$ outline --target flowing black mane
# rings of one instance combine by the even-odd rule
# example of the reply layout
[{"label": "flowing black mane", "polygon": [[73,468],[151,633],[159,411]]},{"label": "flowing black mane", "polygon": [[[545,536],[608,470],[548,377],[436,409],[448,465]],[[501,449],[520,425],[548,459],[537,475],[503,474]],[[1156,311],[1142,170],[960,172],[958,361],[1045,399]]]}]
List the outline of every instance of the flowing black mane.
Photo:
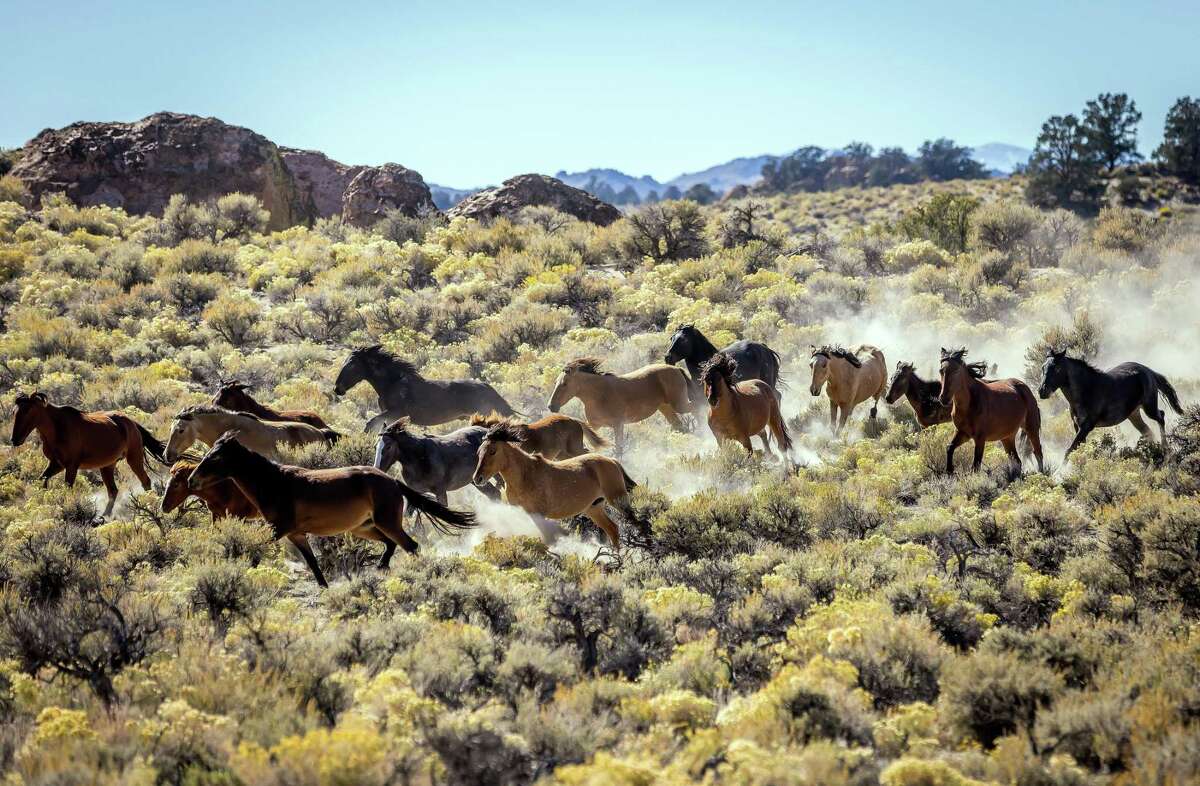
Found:
[{"label": "flowing black mane", "polygon": [[723,377],[727,385],[733,386],[737,363],[733,358],[723,353],[718,353],[709,361],[703,367],[700,374],[703,384],[710,385],[714,382],[717,376]]},{"label": "flowing black mane", "polygon": [[675,332],[678,334],[686,334],[691,341],[693,350],[692,357],[703,358],[708,358],[717,353],[717,349],[707,338],[693,323],[679,325]]},{"label": "flowing black mane", "polygon": [[952,350],[943,349],[941,353],[941,360],[944,362],[957,362],[962,363],[972,377],[976,379],[982,379],[986,376],[987,370],[987,362],[983,360],[967,363],[966,358],[968,351],[965,347]]},{"label": "flowing black mane", "polygon": [[246,417],[258,421],[262,422],[261,418],[253,413],[237,410],[233,410],[210,403],[193,405],[183,408],[175,417],[176,420],[191,420],[195,415],[223,414]]},{"label": "flowing black mane", "polygon": [[563,371],[566,373],[578,372],[599,375],[607,375],[612,376],[610,372],[599,370],[602,363],[601,359],[594,357],[581,357],[570,362],[565,365]]},{"label": "flowing black mane", "polygon": [[417,368],[410,362],[402,359],[385,349],[379,344],[353,350],[352,355],[362,358],[372,366],[402,375],[421,378]]},{"label": "flowing black mane", "polygon": [[836,357],[846,361],[856,368],[862,367],[862,361],[853,353],[840,345],[825,345],[812,351],[812,357],[823,356],[828,359]]},{"label": "flowing black mane", "polygon": [[501,422],[490,428],[484,440],[496,442],[504,442],[521,443],[523,440],[519,429],[514,423],[508,422]]}]

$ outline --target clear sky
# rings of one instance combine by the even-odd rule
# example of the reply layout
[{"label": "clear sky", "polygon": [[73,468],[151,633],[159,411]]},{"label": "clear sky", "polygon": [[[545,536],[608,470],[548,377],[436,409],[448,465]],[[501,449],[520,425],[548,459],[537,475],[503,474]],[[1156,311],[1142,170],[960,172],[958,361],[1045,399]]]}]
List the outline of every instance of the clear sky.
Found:
[{"label": "clear sky", "polygon": [[346,163],[400,162],[439,184],[463,187],[493,183],[520,172],[608,166],[664,179],[742,155],[785,152],[807,143],[835,147],[854,139],[912,149],[928,138],[945,135],[970,146],[998,140],[1031,148],[1042,121],[1051,114],[1075,112],[1100,91],[1129,92],[1144,113],[1141,146],[1148,151],[1159,141],[1164,113],[1178,96],[1200,94],[1200,1],[1140,2],[1045,0],[1038,2],[728,2],[604,1],[516,2],[279,2],[0,0],[0,146],[18,146],[40,130],[80,120],[133,120],[162,109],[207,115],[252,128],[280,144],[319,149]]}]

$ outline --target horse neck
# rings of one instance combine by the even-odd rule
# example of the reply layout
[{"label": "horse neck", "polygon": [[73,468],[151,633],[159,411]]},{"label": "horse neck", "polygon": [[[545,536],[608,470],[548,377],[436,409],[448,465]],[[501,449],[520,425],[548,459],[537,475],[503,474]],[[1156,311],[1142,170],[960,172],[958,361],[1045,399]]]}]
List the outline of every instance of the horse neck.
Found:
[{"label": "horse neck", "polygon": [[827,366],[827,374],[828,378],[826,384],[835,389],[839,389],[849,385],[850,379],[859,369],[844,359],[839,357],[830,357]]},{"label": "horse neck", "polygon": [[687,359],[690,366],[693,362],[697,367],[701,365],[717,354],[717,349],[706,337],[698,333],[693,336],[692,350]]},{"label": "horse neck", "polygon": [[952,404],[957,408],[963,408],[967,407],[974,396],[986,389],[984,383],[970,374],[970,372],[964,369],[963,373],[965,377],[964,382],[957,387],[952,396]]},{"label": "horse neck", "polygon": [[211,445],[215,439],[230,430],[243,430],[248,419],[231,412],[215,412],[207,417],[201,416],[201,419],[197,420],[197,424],[204,423],[203,429],[198,428],[197,433],[204,431],[200,438]]},{"label": "horse neck", "polygon": [[499,448],[505,452],[504,465],[498,469],[498,473],[504,478],[506,484],[518,489],[527,486],[531,481],[531,475],[538,463],[545,461],[539,457],[525,453],[513,443],[499,443],[505,447]]},{"label": "horse neck", "polygon": [[712,408],[717,415],[727,415],[735,413],[741,408],[741,394],[736,390],[735,385],[722,379],[717,383],[721,385],[716,405]]},{"label": "horse neck", "polygon": [[229,476],[243,492],[265,515],[268,509],[276,507],[275,500],[270,493],[273,486],[278,487],[284,474],[279,466],[265,457],[246,449],[242,464]]},{"label": "horse neck", "polygon": [[270,418],[279,416],[277,412],[251,398],[247,397],[247,399],[239,409],[265,418]]},{"label": "horse neck", "polygon": [[69,424],[70,413],[60,407],[47,403],[33,415],[33,430],[37,431],[43,443],[54,442]]},{"label": "horse neck", "polygon": [[909,378],[905,393],[910,403],[937,398],[940,387],[938,383],[921,379],[914,371]]},{"label": "horse neck", "polygon": [[609,394],[611,390],[611,381],[618,378],[604,374],[591,374],[584,373],[577,374],[574,388],[575,396],[587,405],[589,399],[593,399]]},{"label": "horse neck", "polygon": [[1106,376],[1104,372],[1093,367],[1085,361],[1067,358],[1069,362],[1064,389],[1064,393],[1073,394],[1079,391],[1079,387],[1084,383],[1098,380]]}]

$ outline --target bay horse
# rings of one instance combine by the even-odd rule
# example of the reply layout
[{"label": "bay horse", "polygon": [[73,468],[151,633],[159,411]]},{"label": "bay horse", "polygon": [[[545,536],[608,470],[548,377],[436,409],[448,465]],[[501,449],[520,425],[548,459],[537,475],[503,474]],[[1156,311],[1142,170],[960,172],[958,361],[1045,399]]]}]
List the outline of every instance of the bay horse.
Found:
[{"label": "bay horse", "polygon": [[688,431],[679,416],[694,412],[695,406],[689,395],[689,380],[682,370],[674,366],[662,364],[649,365],[623,375],[617,375],[600,369],[601,361],[593,357],[583,357],[568,363],[558,377],[548,404],[549,411],[556,413],[567,403],[576,397],[582,402],[587,423],[593,428],[609,427],[613,429],[615,450],[619,456],[624,450],[624,425],[643,421],[659,411],[672,427],[681,432]]},{"label": "bay horse", "polygon": [[1158,406],[1158,395],[1162,395],[1177,414],[1183,414],[1176,390],[1164,376],[1144,365],[1134,362],[1122,363],[1106,371],[1093,367],[1084,360],[1068,357],[1064,351],[1050,349],[1042,368],[1042,380],[1037,393],[1044,400],[1060,389],[1068,403],[1076,434],[1065,455],[1069,456],[1087,437],[1094,428],[1115,426],[1128,419],[1146,439],[1152,439],[1152,432],[1142,417],[1142,413],[1158,424],[1162,446],[1166,448],[1165,414]]},{"label": "bay horse", "polygon": [[47,487],[50,479],[62,471],[67,485],[73,487],[79,470],[99,470],[107,492],[108,500],[103,514],[106,518],[113,510],[118,493],[115,477],[116,464],[123,458],[147,492],[152,489],[151,479],[146,471],[144,455],[148,455],[165,466],[164,445],[145,428],[123,413],[113,411],[83,412],[73,407],[53,405],[43,392],[17,395],[13,409],[12,445],[20,447],[35,429],[39,434],[42,451],[49,463],[41,475],[42,487]]},{"label": "bay horse", "polygon": [[419,545],[403,530],[402,521],[406,504],[429,517],[435,527],[445,532],[472,527],[475,522],[472,514],[452,510],[417,492],[374,467],[354,466],[331,469],[311,469],[279,464],[249,449],[239,442],[234,434],[226,434],[217,440],[189,476],[188,486],[197,493],[224,480],[232,480],[272,527],[276,538],[286,537],[301,554],[320,586],[328,585],[307,539],[307,535],[331,536],[349,532],[358,537],[385,542],[385,550],[377,567],[387,569],[397,544],[414,555]]},{"label": "bay horse", "polygon": [[819,396],[824,385],[830,405],[830,424],[835,433],[841,430],[855,407],[868,399],[875,398],[869,416],[875,419],[879,400],[884,394],[887,381],[886,364],[882,351],[874,346],[863,344],[848,350],[838,345],[827,345],[820,347],[812,347],[810,366],[812,373],[810,391],[813,397]]},{"label": "bay horse", "polygon": [[333,444],[341,436],[329,429],[320,429],[305,423],[265,421],[255,415],[244,412],[236,412],[214,405],[195,405],[181,410],[175,417],[167,443],[165,458],[170,461],[177,460],[181,454],[198,440],[212,446],[220,436],[230,431],[235,432],[239,441],[251,449],[268,456],[278,456],[278,445],[299,446],[322,442]]},{"label": "bay horse", "polygon": [[255,415],[265,421],[285,421],[305,423],[319,429],[330,429],[329,425],[316,413],[308,410],[276,410],[260,403],[249,394],[247,385],[237,380],[232,380],[221,384],[211,403],[229,410],[244,412]]},{"label": "bay horse", "polygon": [[618,526],[603,508],[606,501],[632,519],[627,495],[637,486],[616,459],[592,453],[558,461],[527,453],[519,447],[520,438],[512,424],[500,423],[489,430],[478,452],[478,461],[474,476],[477,484],[499,474],[504,481],[506,501],[523,509],[535,519],[548,540],[550,530],[544,519],[567,519],[581,514],[586,516],[607,535],[615,549],[620,547]]},{"label": "bay horse", "polygon": [[192,496],[199,498],[204,504],[214,519],[222,517],[236,517],[246,519],[261,518],[261,513],[233,481],[228,479],[217,482],[200,490],[193,490],[188,484],[189,477],[198,465],[197,461],[179,460],[170,469],[171,476],[164,493],[160,506],[162,513],[168,513],[176,509]]},{"label": "bay horse", "polygon": [[[402,418],[388,426],[378,435],[374,466],[386,473],[394,463],[400,463],[403,481],[418,492],[433,495],[442,505],[446,505],[448,492],[462,488],[472,483],[478,450],[488,429],[474,424],[441,436],[413,433],[408,418]],[[500,498],[500,491],[489,482],[477,487],[481,493],[496,501]]]},{"label": "bay horse", "polygon": [[[765,344],[746,340],[740,340],[729,345],[719,352],[734,359],[737,369],[735,381],[758,379],[766,383],[779,398],[780,368],[780,356]],[[670,345],[665,357],[665,363],[673,365],[683,360],[693,381],[699,381],[702,367],[719,353],[717,349],[693,324],[683,324],[678,327],[672,336]]]},{"label": "bay horse", "polygon": [[381,430],[383,426],[402,417],[408,417],[413,424],[423,426],[436,425],[468,417],[472,414],[496,411],[505,416],[518,414],[490,384],[476,380],[428,380],[421,376],[412,364],[399,358],[377,345],[354,349],[338,372],[333,392],[340,396],[362,381],[368,382],[377,394],[381,413],[368,421],[364,430],[370,434]]},{"label": "bay horse", "polygon": [[1022,462],[1015,445],[1018,430],[1023,430],[1029,441],[1041,472],[1045,472],[1040,435],[1040,411],[1031,389],[1020,379],[984,380],[986,362],[966,363],[966,348],[951,350],[942,348],[939,371],[941,380],[939,402],[951,408],[951,419],[956,431],[947,449],[947,473],[954,474],[953,455],[958,446],[969,439],[974,440],[973,470],[979,471],[987,441],[1000,441],[1009,457],[1019,469]]},{"label": "bay horse", "polygon": [[894,405],[902,395],[906,398],[913,411],[919,426],[923,428],[950,421],[951,417],[950,407],[943,405],[938,399],[941,387],[940,381],[925,381],[916,372],[914,364],[899,361],[888,387],[888,391],[884,399],[887,404]]},{"label": "bay horse", "polygon": [[560,414],[552,414],[531,423],[520,423],[493,413],[489,415],[473,415],[470,424],[490,428],[504,422],[510,424],[517,435],[522,449],[532,454],[537,454],[552,460],[571,458],[589,452],[588,445],[595,450],[610,444],[588,424],[578,419]]},{"label": "bay horse", "polygon": [[785,464],[792,445],[774,390],[762,379],[736,381],[737,361],[721,352],[707,362],[701,370],[700,377],[710,408],[708,419],[709,427],[719,443],[723,440],[737,441],[753,456],[751,437],[757,435],[763,444],[764,452],[773,456],[768,439],[768,428],[782,453]]}]

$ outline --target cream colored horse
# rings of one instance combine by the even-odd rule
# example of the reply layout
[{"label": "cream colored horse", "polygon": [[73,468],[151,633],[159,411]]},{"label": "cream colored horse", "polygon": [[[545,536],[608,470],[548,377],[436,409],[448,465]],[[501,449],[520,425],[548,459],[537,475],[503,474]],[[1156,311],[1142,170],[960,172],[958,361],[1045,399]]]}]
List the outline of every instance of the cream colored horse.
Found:
[{"label": "cream colored horse", "polygon": [[836,433],[843,428],[853,409],[859,404],[871,398],[875,400],[870,412],[870,418],[876,418],[879,399],[885,394],[887,381],[886,362],[882,351],[874,346],[863,344],[848,350],[838,346],[813,347],[810,362],[812,373],[810,392],[814,397],[819,396],[824,385],[830,404],[830,425]]},{"label": "cream colored horse", "polygon": [[261,455],[273,458],[278,458],[278,445],[283,444],[296,446],[319,442],[335,442],[339,434],[329,429],[320,429],[305,423],[286,421],[265,421],[254,415],[228,410],[215,405],[198,405],[183,409],[175,418],[165,452],[168,461],[174,461],[197,440],[212,446],[221,435],[229,431],[236,432],[238,442]]},{"label": "cream colored horse", "polygon": [[680,431],[688,431],[679,416],[691,413],[696,409],[688,394],[688,378],[680,368],[664,364],[649,365],[621,376],[599,370],[601,361],[595,358],[580,358],[566,365],[557,380],[547,408],[554,413],[575,397],[583,403],[586,421],[594,428],[609,427],[613,429],[615,450],[619,456],[623,449],[625,424],[643,421],[659,411],[672,427]]}]

